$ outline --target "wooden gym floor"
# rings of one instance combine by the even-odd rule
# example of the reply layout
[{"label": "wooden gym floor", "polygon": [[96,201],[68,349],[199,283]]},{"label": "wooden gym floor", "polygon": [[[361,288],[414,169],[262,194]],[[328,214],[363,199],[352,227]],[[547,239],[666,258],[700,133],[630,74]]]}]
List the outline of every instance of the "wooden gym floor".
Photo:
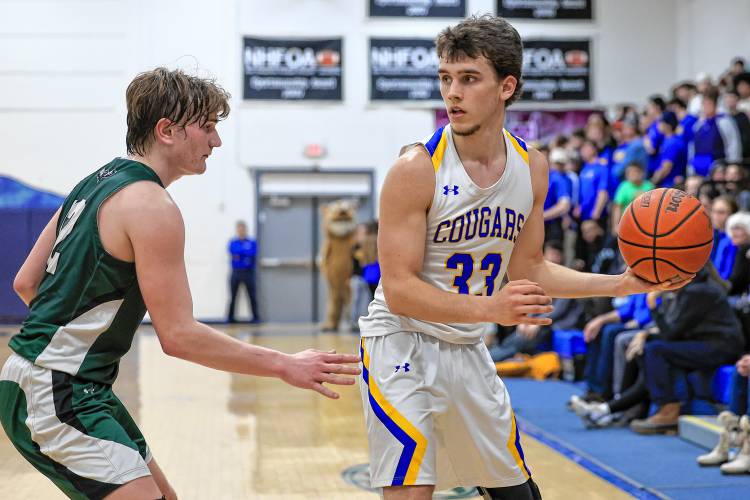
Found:
[{"label": "wooden gym floor", "polygon": [[[182,500],[205,499],[301,500],[306,499],[373,500],[379,495],[349,483],[362,483],[363,464],[369,462],[358,386],[340,388],[341,399],[334,402],[312,392],[292,388],[277,380],[234,375],[209,369],[165,356],[151,327],[142,327],[129,354],[123,360],[115,390],[138,423],[155,456]],[[546,500],[617,500],[631,497],[527,435],[522,440],[527,461]],[[359,338],[344,333],[337,335],[312,335],[312,326],[271,325],[262,327],[226,327],[221,329],[243,340],[289,352],[311,347],[356,353]],[[0,431],[0,498],[7,500],[32,500],[65,498],[56,488],[19,456],[4,434]],[[2,328],[0,332],[0,362],[4,363],[10,351],[6,345],[16,328]]]}]

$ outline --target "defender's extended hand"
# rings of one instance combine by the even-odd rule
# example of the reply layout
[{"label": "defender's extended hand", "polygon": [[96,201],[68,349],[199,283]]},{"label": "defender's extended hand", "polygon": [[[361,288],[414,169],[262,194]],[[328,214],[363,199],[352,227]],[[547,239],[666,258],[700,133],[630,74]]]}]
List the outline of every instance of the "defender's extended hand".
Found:
[{"label": "defender's extended hand", "polygon": [[309,349],[289,356],[288,362],[283,366],[280,378],[292,386],[314,390],[331,399],[339,399],[339,394],[325,387],[323,383],[342,385],[351,385],[356,382],[353,378],[340,375],[360,375],[360,367],[347,365],[361,362],[359,355],[349,354],[337,354],[333,351],[325,352],[314,349]]}]

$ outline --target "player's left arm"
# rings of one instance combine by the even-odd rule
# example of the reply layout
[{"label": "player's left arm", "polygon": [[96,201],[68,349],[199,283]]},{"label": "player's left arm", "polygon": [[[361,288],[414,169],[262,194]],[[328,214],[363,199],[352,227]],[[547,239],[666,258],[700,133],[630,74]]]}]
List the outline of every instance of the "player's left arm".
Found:
[{"label": "player's left arm", "polygon": [[19,270],[14,280],[13,285],[14,290],[24,303],[28,306],[31,301],[36,297],[38,288],[46,272],[46,263],[52,251],[55,242],[57,225],[61,209],[58,209],[43,230],[25,261]]},{"label": "player's left arm", "polygon": [[580,272],[545,260],[543,256],[544,231],[543,206],[547,191],[548,177],[548,164],[543,155],[530,147],[529,156],[534,201],[532,210],[517,239],[508,268],[508,276],[510,280],[527,279],[539,285],[550,297],[571,298],[606,296],[622,296],[656,290],[674,289],[684,285],[685,282],[673,285],[667,284],[654,285],[639,278],[629,269],[619,275],[607,275]]}]

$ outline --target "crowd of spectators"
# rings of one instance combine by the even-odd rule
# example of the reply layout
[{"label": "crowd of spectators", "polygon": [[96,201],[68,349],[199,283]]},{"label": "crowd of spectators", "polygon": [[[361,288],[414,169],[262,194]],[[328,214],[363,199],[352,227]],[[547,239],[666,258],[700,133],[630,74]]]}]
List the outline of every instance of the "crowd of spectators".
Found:
[{"label": "crowd of spectators", "polygon": [[[722,473],[750,473],[750,420],[748,416],[748,377],[750,370],[748,331],[750,324],[750,139],[750,76],[741,57],[734,60],[727,71],[716,80],[703,73],[695,81],[676,84],[668,96],[652,95],[641,105],[620,105],[611,115],[593,112],[584,128],[535,146],[547,156],[550,165],[549,190],[544,207],[546,257],[583,271],[613,274],[622,272],[625,266],[617,246],[618,225],[626,207],[641,193],[659,187],[677,187],[697,197],[710,215],[714,231],[714,243],[709,263],[690,284],[677,292],[644,294],[618,299],[556,300],[552,328],[520,326],[514,329],[499,329],[497,342],[489,348],[495,362],[509,359],[518,353],[532,353],[557,329],[582,328],[587,347],[584,374],[587,391],[570,399],[569,405],[589,428],[628,424],[635,433],[650,434],[675,432],[679,413],[687,411],[685,401],[696,393],[678,390],[680,378],[693,371],[709,378],[719,367],[736,363],[733,397],[728,411],[721,415],[728,431],[711,454],[698,458],[701,465],[722,465]],[[729,462],[730,433],[745,440],[738,456]]]}]

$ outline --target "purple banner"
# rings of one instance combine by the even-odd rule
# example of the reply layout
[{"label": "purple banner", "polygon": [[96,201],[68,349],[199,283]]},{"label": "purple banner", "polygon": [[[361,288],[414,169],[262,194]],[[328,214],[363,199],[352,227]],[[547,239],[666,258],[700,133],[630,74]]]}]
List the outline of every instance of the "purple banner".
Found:
[{"label": "purple banner", "polygon": [[[559,134],[570,135],[574,130],[585,127],[588,117],[597,110],[586,110],[550,111],[518,111],[510,110],[506,112],[505,128],[525,140],[546,143]],[[436,128],[441,127],[449,123],[447,112],[443,109],[436,109]]]}]

